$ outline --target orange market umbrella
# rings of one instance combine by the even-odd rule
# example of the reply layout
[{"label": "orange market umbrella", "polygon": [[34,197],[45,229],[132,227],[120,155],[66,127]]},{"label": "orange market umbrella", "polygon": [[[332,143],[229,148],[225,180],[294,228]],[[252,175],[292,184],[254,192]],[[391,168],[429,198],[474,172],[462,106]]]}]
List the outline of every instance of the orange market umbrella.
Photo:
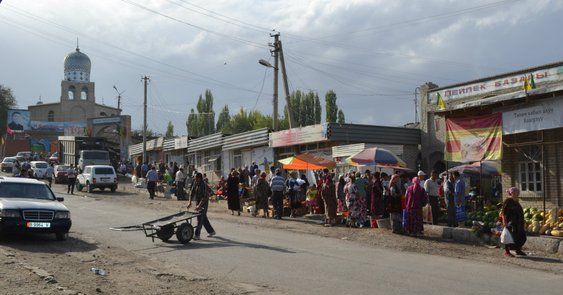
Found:
[{"label": "orange market umbrella", "polygon": [[318,170],[326,168],[335,168],[335,162],[309,153],[305,153],[298,155],[279,160],[279,162],[283,164],[283,169],[294,170]]}]

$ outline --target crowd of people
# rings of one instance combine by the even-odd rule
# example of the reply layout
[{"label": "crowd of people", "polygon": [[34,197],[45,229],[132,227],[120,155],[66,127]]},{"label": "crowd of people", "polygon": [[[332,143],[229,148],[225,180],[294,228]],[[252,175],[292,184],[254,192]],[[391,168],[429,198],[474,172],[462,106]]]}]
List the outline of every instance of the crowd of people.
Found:
[{"label": "crowd of people", "polygon": [[[253,200],[251,212],[252,216],[259,216],[260,210],[264,218],[282,219],[285,215],[293,218],[306,213],[324,215],[324,225],[330,227],[344,221],[348,227],[374,227],[382,220],[388,220],[393,233],[419,236],[423,234],[425,222],[436,224],[442,220],[450,227],[457,227],[460,216],[464,215],[466,200],[465,181],[458,172],[454,172],[440,179],[438,171],[431,171],[428,178],[426,172],[420,171],[410,179],[407,174],[397,171],[390,174],[368,170],[364,172],[352,171],[338,176],[327,169],[314,172],[314,183],[310,183],[306,176],[295,171],[287,171],[271,167],[269,171],[261,171],[255,163],[241,169],[232,169],[226,179],[222,176],[213,191],[205,174],[194,171],[186,173],[183,166],[171,161],[168,165],[162,163],[150,165],[141,163],[135,167],[135,174],[144,176],[147,180],[147,187],[151,200],[155,195],[156,182],[164,182],[174,187],[178,200],[195,200],[198,211],[205,210],[195,235],[199,238],[201,226],[205,227],[210,235],[216,234],[207,218],[207,205],[211,196],[219,194],[226,195],[228,209],[232,215],[241,215],[242,207],[242,200]],[[523,255],[521,248],[525,241],[525,234],[521,220],[522,209],[518,203],[518,190],[512,187],[509,191],[510,198],[506,200],[502,208],[503,224],[510,229],[515,242],[506,246],[506,256],[512,255],[508,249],[514,249],[518,255]],[[270,212],[270,204],[274,208]]]}]

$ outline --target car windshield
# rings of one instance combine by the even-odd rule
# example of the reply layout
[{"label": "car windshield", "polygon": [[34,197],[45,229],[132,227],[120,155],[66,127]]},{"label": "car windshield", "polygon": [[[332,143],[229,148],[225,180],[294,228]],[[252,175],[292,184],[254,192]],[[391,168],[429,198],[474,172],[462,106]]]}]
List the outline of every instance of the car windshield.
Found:
[{"label": "car windshield", "polygon": [[0,198],[24,198],[31,199],[52,200],[56,200],[52,193],[45,184],[19,183],[2,182],[4,183],[0,183]]},{"label": "car windshield", "polygon": [[37,168],[47,168],[48,166],[48,164],[46,163],[36,163],[35,166]]},{"label": "car windshield", "polygon": [[112,168],[108,167],[97,167],[99,168],[95,168],[95,174],[100,175],[112,175],[114,174],[114,170]]},{"label": "car windshield", "polygon": [[59,171],[65,171],[69,169],[71,167],[69,166],[56,166],[56,170]]},{"label": "car windshield", "polygon": [[89,151],[87,152],[83,152],[83,155],[82,155],[84,159],[101,160],[109,160],[109,156],[107,152],[101,151]]},{"label": "car windshield", "polygon": [[3,162],[15,162],[16,159],[14,158],[4,158]]}]

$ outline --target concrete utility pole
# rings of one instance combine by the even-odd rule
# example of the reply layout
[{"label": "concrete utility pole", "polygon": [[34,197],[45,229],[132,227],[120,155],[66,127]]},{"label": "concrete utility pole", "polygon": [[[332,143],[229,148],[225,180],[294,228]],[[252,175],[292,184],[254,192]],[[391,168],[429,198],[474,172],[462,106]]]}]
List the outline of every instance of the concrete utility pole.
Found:
[{"label": "concrete utility pole", "polygon": [[279,33],[271,34],[271,36],[274,37],[274,42],[273,46],[274,46],[273,52],[274,62],[274,75],[273,92],[274,90],[273,97],[273,130],[278,132],[279,128],[278,103],[278,80],[279,60],[278,47],[279,37]]},{"label": "concrete utility pole", "polygon": [[[282,44],[280,40],[278,40],[277,43],[277,49],[279,52],[279,57],[281,64],[282,74],[284,85],[284,89],[286,97],[286,105],[288,112],[288,118],[289,128],[291,129],[293,126],[293,118],[291,110],[291,105],[289,89],[288,85],[287,76],[284,57]],[[277,68],[277,63],[276,66]]]},{"label": "concrete utility pole", "polygon": [[147,163],[146,150],[146,142],[147,122],[147,85],[150,78],[146,76],[145,75],[142,79],[144,82],[144,101],[143,106],[144,110],[143,125],[143,144],[142,159],[143,163]]}]

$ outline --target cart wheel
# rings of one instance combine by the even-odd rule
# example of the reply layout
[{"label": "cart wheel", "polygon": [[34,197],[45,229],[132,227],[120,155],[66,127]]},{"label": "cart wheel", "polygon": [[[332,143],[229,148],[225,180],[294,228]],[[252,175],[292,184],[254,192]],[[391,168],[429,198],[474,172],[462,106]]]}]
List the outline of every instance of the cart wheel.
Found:
[{"label": "cart wheel", "polygon": [[186,222],[187,223],[183,223],[177,227],[176,232],[176,236],[178,240],[179,241],[183,244],[187,244],[193,237],[194,233],[194,230],[192,225]]},{"label": "cart wheel", "polygon": [[156,231],[156,234],[158,238],[164,242],[168,241],[174,234],[174,226],[172,225],[167,225],[169,226],[165,226]]}]

